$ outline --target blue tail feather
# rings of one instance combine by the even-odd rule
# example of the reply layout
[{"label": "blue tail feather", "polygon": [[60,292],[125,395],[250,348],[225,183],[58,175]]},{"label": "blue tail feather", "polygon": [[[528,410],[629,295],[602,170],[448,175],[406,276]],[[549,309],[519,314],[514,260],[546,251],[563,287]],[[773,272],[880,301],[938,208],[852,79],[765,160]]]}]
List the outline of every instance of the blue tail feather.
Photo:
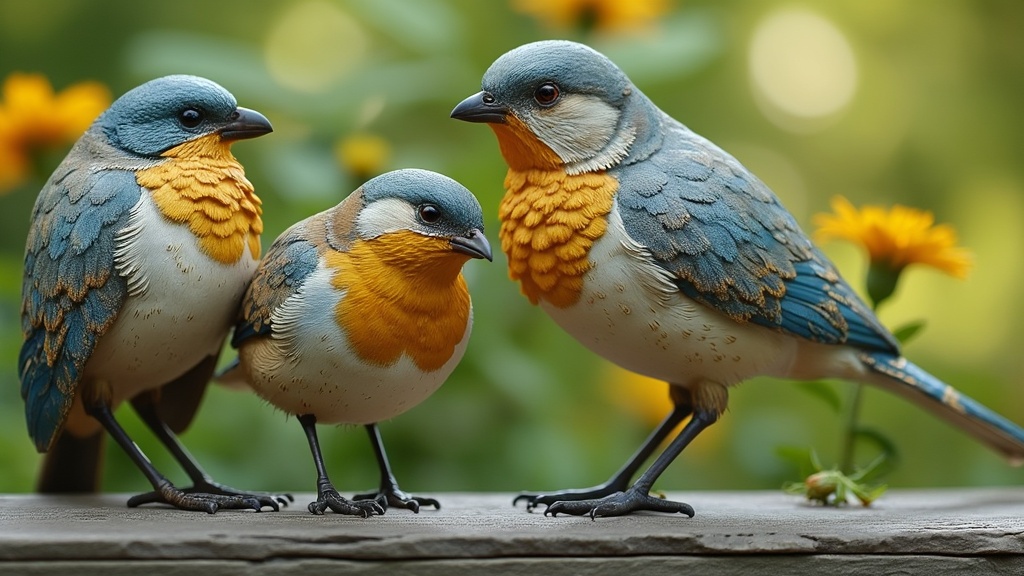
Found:
[{"label": "blue tail feather", "polygon": [[863,361],[874,370],[903,385],[898,385],[890,389],[934,412],[969,432],[1019,463],[1024,462],[1024,429],[980,403],[955,389],[904,358],[876,352],[862,354]]}]

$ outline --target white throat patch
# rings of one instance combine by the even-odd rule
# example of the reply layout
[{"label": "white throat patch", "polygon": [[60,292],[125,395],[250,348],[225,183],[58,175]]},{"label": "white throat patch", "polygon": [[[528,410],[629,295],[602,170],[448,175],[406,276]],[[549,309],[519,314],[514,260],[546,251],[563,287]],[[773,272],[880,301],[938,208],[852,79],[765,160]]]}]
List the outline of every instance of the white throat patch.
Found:
[{"label": "white throat patch", "polygon": [[621,112],[595,96],[573,94],[565,96],[554,108],[533,115],[530,120],[531,127],[540,140],[554,151],[565,165],[567,174],[576,174],[607,169],[613,166],[626,156],[635,138],[635,131],[631,129],[624,133],[617,132]]},{"label": "white throat patch", "polygon": [[390,233],[413,229],[416,224],[415,208],[407,202],[397,198],[384,198],[367,204],[358,214],[356,222],[356,230],[359,237],[365,239],[375,238]]}]

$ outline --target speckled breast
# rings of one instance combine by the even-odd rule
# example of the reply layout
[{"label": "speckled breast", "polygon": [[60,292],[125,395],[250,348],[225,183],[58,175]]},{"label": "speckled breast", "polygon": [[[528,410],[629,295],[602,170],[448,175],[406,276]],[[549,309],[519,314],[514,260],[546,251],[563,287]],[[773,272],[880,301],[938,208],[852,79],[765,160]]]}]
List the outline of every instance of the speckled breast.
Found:
[{"label": "speckled breast", "polygon": [[522,292],[534,303],[545,301],[556,307],[571,306],[579,300],[584,275],[592,267],[588,254],[595,241],[606,232],[606,215],[611,211],[618,182],[606,174],[569,175],[560,169],[530,169],[526,170],[509,170],[505,181],[506,193],[499,207],[501,245],[508,259],[510,277],[520,283]]}]

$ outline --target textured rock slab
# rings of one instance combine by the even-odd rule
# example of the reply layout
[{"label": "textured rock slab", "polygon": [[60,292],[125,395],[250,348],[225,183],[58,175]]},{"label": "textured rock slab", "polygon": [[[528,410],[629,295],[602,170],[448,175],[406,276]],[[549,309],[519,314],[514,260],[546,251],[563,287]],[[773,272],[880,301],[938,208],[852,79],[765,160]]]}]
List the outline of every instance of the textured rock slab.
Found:
[{"label": "textured rock slab", "polygon": [[631,571],[657,575],[697,569],[703,574],[732,574],[770,563],[774,570],[877,574],[906,569],[925,570],[932,576],[975,571],[1024,575],[1024,488],[988,489],[892,490],[871,508],[822,509],[778,492],[700,492],[668,495],[691,503],[698,513],[693,517],[648,514],[617,518],[548,517],[511,507],[511,494],[440,494],[443,509],[415,514],[399,509],[368,519],[333,515],[313,516],[304,509],[312,495],[300,494],[293,505],[278,513],[225,511],[212,515],[157,507],[125,508],[126,495],[60,497],[31,495],[0,496],[0,574],[121,574],[144,569],[183,574],[290,574],[325,570],[355,574],[385,570],[389,574],[472,574],[491,569],[510,574],[564,573],[621,574]]}]

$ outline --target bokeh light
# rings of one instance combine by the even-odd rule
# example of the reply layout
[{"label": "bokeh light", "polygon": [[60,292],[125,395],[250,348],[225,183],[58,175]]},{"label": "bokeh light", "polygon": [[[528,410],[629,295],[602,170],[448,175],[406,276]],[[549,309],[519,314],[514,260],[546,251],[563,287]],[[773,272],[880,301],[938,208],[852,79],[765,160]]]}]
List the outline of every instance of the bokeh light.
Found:
[{"label": "bokeh light", "polygon": [[763,19],[754,31],[748,53],[750,78],[759,102],[769,118],[785,129],[800,131],[819,126],[815,121],[834,115],[849,104],[855,93],[858,79],[856,59],[848,41],[840,30],[826,18],[805,9],[790,8],[772,13]]},{"label": "bokeh light", "polygon": [[310,0],[289,6],[280,14],[267,36],[265,47],[266,65],[273,78],[283,86],[302,92],[323,92],[335,85],[364,58],[367,44],[367,38],[360,25],[338,4],[324,0]]}]

